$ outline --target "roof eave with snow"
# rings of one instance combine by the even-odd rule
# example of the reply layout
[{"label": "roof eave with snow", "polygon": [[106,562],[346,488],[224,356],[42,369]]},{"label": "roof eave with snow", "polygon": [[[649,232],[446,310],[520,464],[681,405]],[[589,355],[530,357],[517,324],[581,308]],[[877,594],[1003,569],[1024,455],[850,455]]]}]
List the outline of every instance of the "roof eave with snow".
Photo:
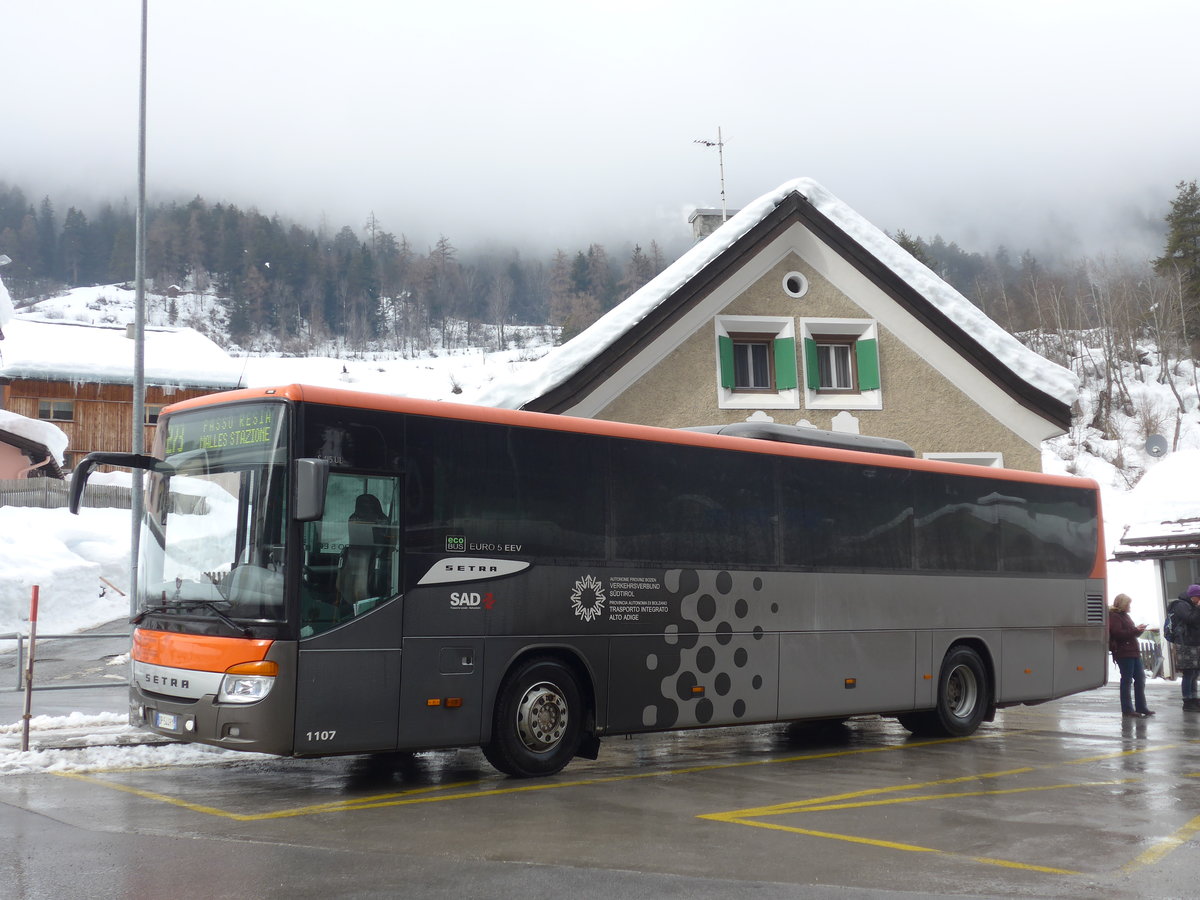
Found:
[{"label": "roof eave with snow", "polygon": [[[74,372],[64,367],[49,368],[14,366],[5,368],[0,375],[0,381],[30,380],[35,381],[62,381],[70,383],[133,385],[134,380],[131,372],[98,372],[94,370],[82,370]],[[239,378],[223,379],[216,378],[194,379],[180,376],[176,373],[160,373],[146,372],[143,378],[145,386],[182,389],[229,390],[242,386]]]}]

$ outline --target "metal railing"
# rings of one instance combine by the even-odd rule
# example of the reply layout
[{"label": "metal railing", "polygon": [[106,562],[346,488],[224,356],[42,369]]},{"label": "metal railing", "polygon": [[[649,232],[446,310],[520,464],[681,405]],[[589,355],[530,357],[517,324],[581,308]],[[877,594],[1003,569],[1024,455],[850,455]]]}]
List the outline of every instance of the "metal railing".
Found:
[{"label": "metal railing", "polygon": [[[28,668],[26,656],[26,646],[30,636],[19,633],[0,634],[0,641],[11,640],[16,642],[16,662],[17,676],[15,688],[0,688],[0,692],[26,691],[25,676]],[[108,681],[59,684],[38,684],[36,678],[29,689],[34,691],[66,690],[120,687],[124,682]],[[119,638],[130,639],[130,634],[125,632],[111,633],[61,634],[37,635],[37,646],[40,648],[43,641],[55,640],[90,639],[110,639]],[[36,667],[37,661],[36,656],[34,662]]]}]

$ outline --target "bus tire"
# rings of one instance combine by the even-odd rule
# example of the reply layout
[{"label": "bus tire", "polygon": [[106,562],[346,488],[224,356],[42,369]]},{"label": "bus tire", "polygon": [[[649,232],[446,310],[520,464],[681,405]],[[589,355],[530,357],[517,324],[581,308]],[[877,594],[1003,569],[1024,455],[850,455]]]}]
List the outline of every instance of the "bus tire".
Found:
[{"label": "bus tire", "polygon": [[967,736],[975,732],[987,713],[990,703],[990,689],[986,667],[976,651],[968,646],[956,646],[951,649],[943,662],[939,676],[937,705],[933,713],[939,733],[955,737]]},{"label": "bus tire", "polygon": [[914,734],[962,737],[974,733],[987,714],[990,706],[991,691],[986,667],[976,650],[964,645],[951,647],[944,660],[938,677],[937,705],[933,710],[912,712],[896,716],[901,725]]},{"label": "bus tire", "polygon": [[499,771],[514,777],[533,777],[551,775],[563,769],[576,754],[581,740],[584,713],[581,691],[577,677],[571,669],[556,659],[541,657],[524,662],[507,675],[501,686],[494,711],[491,741],[482,747],[485,757]]}]

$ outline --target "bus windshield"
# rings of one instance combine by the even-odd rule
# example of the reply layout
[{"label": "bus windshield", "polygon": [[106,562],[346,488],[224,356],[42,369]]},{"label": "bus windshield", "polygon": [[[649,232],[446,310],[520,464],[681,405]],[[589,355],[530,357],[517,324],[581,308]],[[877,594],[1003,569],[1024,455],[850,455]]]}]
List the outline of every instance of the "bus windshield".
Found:
[{"label": "bus windshield", "polygon": [[284,621],[284,547],[286,528],[287,443],[284,405],[277,403],[259,403],[181,412],[166,417],[156,433],[154,455],[167,463],[163,471],[150,474],[139,567],[139,595],[143,615],[163,615],[200,620],[204,631],[244,630],[239,621]]}]

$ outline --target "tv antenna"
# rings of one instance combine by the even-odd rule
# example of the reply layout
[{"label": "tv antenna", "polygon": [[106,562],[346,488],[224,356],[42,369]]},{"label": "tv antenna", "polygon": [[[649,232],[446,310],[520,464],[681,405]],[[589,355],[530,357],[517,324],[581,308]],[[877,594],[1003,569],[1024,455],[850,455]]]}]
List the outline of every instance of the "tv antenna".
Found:
[{"label": "tv antenna", "polygon": [[727,220],[726,196],[723,161],[723,149],[725,142],[723,141],[720,127],[718,127],[718,137],[716,141],[701,139],[696,140],[693,142],[709,148],[714,147],[718,149],[720,176],[720,190],[722,214],[722,223]]}]

